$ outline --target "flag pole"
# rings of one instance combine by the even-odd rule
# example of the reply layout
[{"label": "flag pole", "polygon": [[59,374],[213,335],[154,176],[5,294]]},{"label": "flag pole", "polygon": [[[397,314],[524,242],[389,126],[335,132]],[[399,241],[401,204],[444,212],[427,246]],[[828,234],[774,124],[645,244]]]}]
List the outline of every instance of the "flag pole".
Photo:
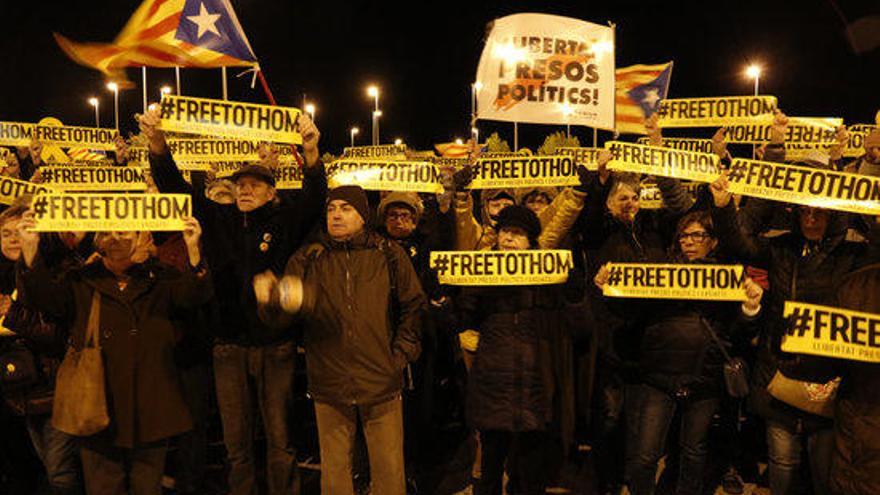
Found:
[{"label": "flag pole", "polygon": [[263,88],[265,94],[271,105],[276,106],[277,104],[275,99],[261,70],[257,68],[257,75],[260,81]]},{"label": "flag pole", "polygon": [[518,122],[514,122],[514,152],[518,152]]},{"label": "flag pole", "polygon": [[175,69],[176,87],[176,93],[179,97],[181,94],[181,84],[180,67],[176,65]]},{"label": "flag pole", "polygon": [[222,83],[222,94],[223,100],[228,100],[227,74],[227,71],[225,66],[221,67]]},{"label": "flag pole", "polygon": [[593,146],[594,148],[597,147],[597,128],[594,127],[593,130]]},{"label": "flag pole", "polygon": [[147,95],[147,73],[146,66],[142,66],[142,90],[143,108],[143,112],[146,112],[148,104],[147,101],[148,100]]}]

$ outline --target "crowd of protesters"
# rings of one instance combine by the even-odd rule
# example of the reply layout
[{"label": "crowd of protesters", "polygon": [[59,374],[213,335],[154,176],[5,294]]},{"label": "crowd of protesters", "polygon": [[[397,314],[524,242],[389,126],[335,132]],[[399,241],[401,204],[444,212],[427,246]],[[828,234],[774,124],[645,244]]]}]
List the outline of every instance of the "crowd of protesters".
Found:
[{"label": "crowd of protesters", "polygon": [[[880,396],[877,392],[878,365],[782,352],[785,300],[880,313],[880,218],[739,196],[729,193],[727,175],[689,190],[677,179],[610,172],[608,151],[599,155],[598,172],[580,168],[578,186],[470,190],[476,167],[447,170],[444,194],[366,191],[354,184],[330,189],[318,147],[320,132],[305,114],[301,119],[303,183],[300,190],[275,189],[276,149],[265,146],[260,162],[244,163],[228,180],[198,171],[185,180],[166,144],[156,110],[138,120],[149,149],[151,191],[191,195],[193,208],[182,232],[33,233],[34,216],[25,197],[0,213],[0,308],[5,313],[0,348],[4,415],[25,418],[1,427],[12,440],[14,425],[25,425],[51,494],[160,494],[166,465],[175,464],[176,493],[206,493],[205,455],[211,402],[216,402],[225,450],[226,493],[235,495],[304,493],[295,435],[304,419],[294,413],[296,369],[304,367],[317,430],[321,493],[392,495],[441,491],[422,481],[431,464],[450,462],[433,454],[457,418],[467,445],[467,481],[475,495],[540,494],[559,483],[561,467],[588,450],[591,468],[577,472],[594,493],[648,495],[657,491],[658,467],[665,464],[676,494],[699,495],[721,485],[727,494],[743,493],[743,476],[767,485],[772,494],[861,495],[880,494]],[[705,264],[746,264],[745,302],[604,298],[609,262]],[[455,287],[441,284],[428,264],[431,251],[570,249],[575,264],[564,284]],[[108,423],[95,434],[73,435],[56,429],[55,377],[67,353],[97,346],[102,354]],[[799,165],[880,176],[880,130],[866,136],[863,155],[850,161],[840,156],[847,134],[842,128],[830,153],[814,151]],[[830,416],[808,412],[778,400],[767,389],[778,378],[814,383],[834,400]],[[6,152],[3,175],[40,182],[41,144]],[[786,115],[777,112],[768,141],[758,151],[764,161],[785,162]],[[11,480],[21,445],[3,441],[0,474]],[[664,204],[658,209],[640,208],[640,191],[647,179],[659,188]],[[722,128],[713,136],[713,150],[726,166],[731,159]],[[652,146],[665,143],[654,118],[645,123]],[[743,383],[733,391],[727,373],[737,366]],[[128,145],[120,140],[114,159],[125,165]],[[178,454],[166,463],[170,444]],[[755,472],[766,463],[765,479]]]}]

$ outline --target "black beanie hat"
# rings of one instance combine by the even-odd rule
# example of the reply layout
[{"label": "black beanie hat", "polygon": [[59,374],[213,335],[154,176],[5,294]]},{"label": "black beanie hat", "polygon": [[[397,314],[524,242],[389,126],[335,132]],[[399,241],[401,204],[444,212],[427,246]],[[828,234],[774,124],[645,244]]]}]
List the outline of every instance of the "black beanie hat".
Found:
[{"label": "black beanie hat", "polygon": [[342,185],[333,189],[328,192],[327,201],[328,205],[332,200],[342,200],[350,204],[360,215],[367,225],[370,221],[370,210],[368,201],[365,192],[360,186],[354,185]]},{"label": "black beanie hat", "polygon": [[497,222],[497,230],[499,231],[505,227],[519,227],[525,231],[531,244],[536,246],[538,238],[541,232],[541,225],[539,219],[533,211],[524,206],[516,205],[506,206],[499,214]]}]

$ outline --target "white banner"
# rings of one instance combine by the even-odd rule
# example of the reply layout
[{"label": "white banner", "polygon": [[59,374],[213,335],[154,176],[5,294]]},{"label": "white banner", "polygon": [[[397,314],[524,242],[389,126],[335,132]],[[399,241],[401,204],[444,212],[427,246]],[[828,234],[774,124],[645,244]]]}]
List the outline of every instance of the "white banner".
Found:
[{"label": "white banner", "polygon": [[476,81],[479,119],[545,124],[564,124],[581,125],[610,130],[614,129],[615,89],[614,28],[575,19],[551,15],[527,13],[508,16],[495,20],[480,59]]}]

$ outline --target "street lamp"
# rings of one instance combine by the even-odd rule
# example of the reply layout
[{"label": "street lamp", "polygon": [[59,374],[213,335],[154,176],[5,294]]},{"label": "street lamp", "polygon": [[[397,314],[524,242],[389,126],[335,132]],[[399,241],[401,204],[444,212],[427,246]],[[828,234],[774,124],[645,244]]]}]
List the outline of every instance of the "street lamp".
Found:
[{"label": "street lamp", "polygon": [[87,100],[89,104],[94,107],[95,111],[95,127],[100,127],[99,106],[99,100],[95,97],[91,97]]},{"label": "street lamp", "polygon": [[360,133],[359,132],[359,128],[357,127],[353,127],[350,129],[351,147],[355,147],[355,136]]},{"label": "street lamp", "polygon": [[401,138],[397,138],[394,140],[394,144],[397,146],[399,146],[403,144],[403,140]]},{"label": "street lamp", "polygon": [[462,139],[460,138],[455,138],[454,142],[455,142],[456,145],[462,145],[464,144]]},{"label": "street lamp", "polygon": [[759,96],[759,84],[760,76],[762,72],[762,68],[757,64],[753,64],[748,66],[745,73],[747,77],[754,79],[755,86],[754,92],[755,96]]},{"label": "street lamp", "polygon": [[381,116],[381,112],[379,109],[379,87],[372,85],[367,88],[367,96],[374,98],[375,105],[374,107],[372,125],[373,125],[372,132],[372,145],[378,145],[380,140],[379,137],[379,123],[377,118]]},{"label": "street lamp", "polygon": [[119,92],[119,88],[118,84],[114,82],[110,82],[106,86],[108,90],[113,91],[114,95],[114,109],[115,123],[115,127],[118,133],[119,127],[119,97],[118,99]]},{"label": "street lamp", "polygon": [[170,86],[165,85],[160,88],[160,100],[166,95],[170,94],[172,90]]},{"label": "street lamp", "polygon": [[474,142],[478,147],[479,145],[479,131],[477,127],[472,127],[471,130],[471,134]]},{"label": "street lamp", "polygon": [[306,112],[307,113],[308,113],[310,117],[313,122],[315,121],[315,116],[316,108],[314,104],[310,103],[307,103],[304,108]]},{"label": "street lamp", "polygon": [[[745,73],[747,77],[754,79],[754,95],[757,96],[759,95],[759,84],[760,76],[762,72],[762,68],[756,64],[750,64],[746,69]],[[756,152],[757,146],[753,145],[752,159],[756,159]]]}]

